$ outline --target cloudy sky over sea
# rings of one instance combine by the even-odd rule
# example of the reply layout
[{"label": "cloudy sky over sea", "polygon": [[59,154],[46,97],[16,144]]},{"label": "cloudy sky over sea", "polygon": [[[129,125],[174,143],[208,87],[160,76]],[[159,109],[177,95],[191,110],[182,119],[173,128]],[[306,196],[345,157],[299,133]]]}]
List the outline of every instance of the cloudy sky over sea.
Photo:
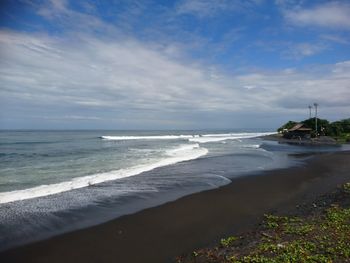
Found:
[{"label": "cloudy sky over sea", "polygon": [[308,105],[315,102],[319,103],[320,116],[332,120],[349,117],[350,109],[350,1],[238,0],[215,0],[143,1],[123,0],[109,1],[47,0],[2,0],[0,6],[0,128],[90,129],[187,129],[210,128],[276,128],[288,119],[301,120],[308,117]]}]

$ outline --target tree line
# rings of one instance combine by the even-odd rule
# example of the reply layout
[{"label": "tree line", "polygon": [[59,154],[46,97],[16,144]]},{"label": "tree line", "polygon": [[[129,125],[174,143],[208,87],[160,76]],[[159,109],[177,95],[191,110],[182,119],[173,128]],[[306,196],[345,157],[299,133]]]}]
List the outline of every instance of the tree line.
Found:
[{"label": "tree line", "polygon": [[[337,138],[346,136],[344,139],[350,140],[350,118],[345,119],[333,122],[329,122],[329,121],[325,119],[321,119],[317,118],[317,134],[322,135],[329,136]],[[303,123],[305,128],[306,127],[312,129],[314,133],[316,133],[315,128],[315,123],[316,119],[314,118],[310,118],[300,122],[290,121],[289,121],[276,130],[279,132],[283,132],[286,128],[287,130],[299,123]]]}]

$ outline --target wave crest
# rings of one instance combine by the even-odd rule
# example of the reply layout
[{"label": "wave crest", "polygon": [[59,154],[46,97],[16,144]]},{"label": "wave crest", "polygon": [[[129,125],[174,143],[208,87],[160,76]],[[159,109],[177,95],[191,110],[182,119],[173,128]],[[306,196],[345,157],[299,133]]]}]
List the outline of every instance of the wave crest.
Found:
[{"label": "wave crest", "polygon": [[191,135],[162,135],[158,136],[101,136],[101,139],[108,140],[166,140],[181,139],[185,139],[192,138],[195,136]]},{"label": "wave crest", "polygon": [[22,200],[51,195],[85,187],[109,181],[137,175],[157,168],[195,159],[205,155],[208,153],[208,149],[199,146],[197,143],[192,145],[180,145],[178,148],[167,150],[167,156],[157,161],[151,163],[139,165],[132,167],[109,172],[75,178],[71,180],[53,184],[39,186],[27,189],[0,193],[0,203],[7,203]]},{"label": "wave crest", "polygon": [[171,135],[139,136],[101,136],[100,138],[104,140],[115,140],[119,141],[124,140],[169,140],[182,139],[186,139],[191,142],[205,143],[210,142],[215,142],[227,140],[238,139],[251,138],[268,135],[274,134],[274,132],[255,133],[251,133],[245,132],[247,133],[236,133],[214,134],[205,134],[183,135]]},{"label": "wave crest", "polygon": [[216,142],[228,140],[235,140],[253,138],[268,135],[273,134],[275,134],[271,132],[267,132],[265,133],[239,133],[233,134],[235,133],[229,134],[212,134],[202,135],[201,137],[189,138],[188,140],[191,142],[203,143]]}]

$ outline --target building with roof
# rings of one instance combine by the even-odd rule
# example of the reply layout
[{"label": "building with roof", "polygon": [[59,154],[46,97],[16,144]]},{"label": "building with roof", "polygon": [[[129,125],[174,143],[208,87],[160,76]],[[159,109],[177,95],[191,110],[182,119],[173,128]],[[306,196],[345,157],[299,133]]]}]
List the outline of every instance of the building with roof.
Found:
[{"label": "building with roof", "polygon": [[289,139],[307,139],[311,138],[311,135],[312,129],[307,127],[302,123],[298,123],[289,129],[285,132],[284,133],[283,137]]}]

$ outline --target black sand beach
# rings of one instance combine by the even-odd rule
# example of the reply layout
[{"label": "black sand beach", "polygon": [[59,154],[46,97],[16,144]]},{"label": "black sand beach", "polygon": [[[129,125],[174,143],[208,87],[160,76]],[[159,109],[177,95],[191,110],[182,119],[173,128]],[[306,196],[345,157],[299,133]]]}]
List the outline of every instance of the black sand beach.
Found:
[{"label": "black sand beach", "polygon": [[171,262],[177,256],[185,252],[189,252],[197,248],[210,245],[218,241],[221,237],[233,234],[237,235],[254,227],[261,219],[264,213],[274,212],[291,213],[295,210],[296,205],[307,202],[313,202],[318,196],[333,190],[340,184],[350,181],[350,152],[338,152],[312,155],[304,166],[270,171],[233,180],[231,184],[220,188],[191,195],[169,203],[142,211],[132,215],[128,215],[97,226],[65,234],[49,239],[9,250],[1,253],[0,262]]}]

